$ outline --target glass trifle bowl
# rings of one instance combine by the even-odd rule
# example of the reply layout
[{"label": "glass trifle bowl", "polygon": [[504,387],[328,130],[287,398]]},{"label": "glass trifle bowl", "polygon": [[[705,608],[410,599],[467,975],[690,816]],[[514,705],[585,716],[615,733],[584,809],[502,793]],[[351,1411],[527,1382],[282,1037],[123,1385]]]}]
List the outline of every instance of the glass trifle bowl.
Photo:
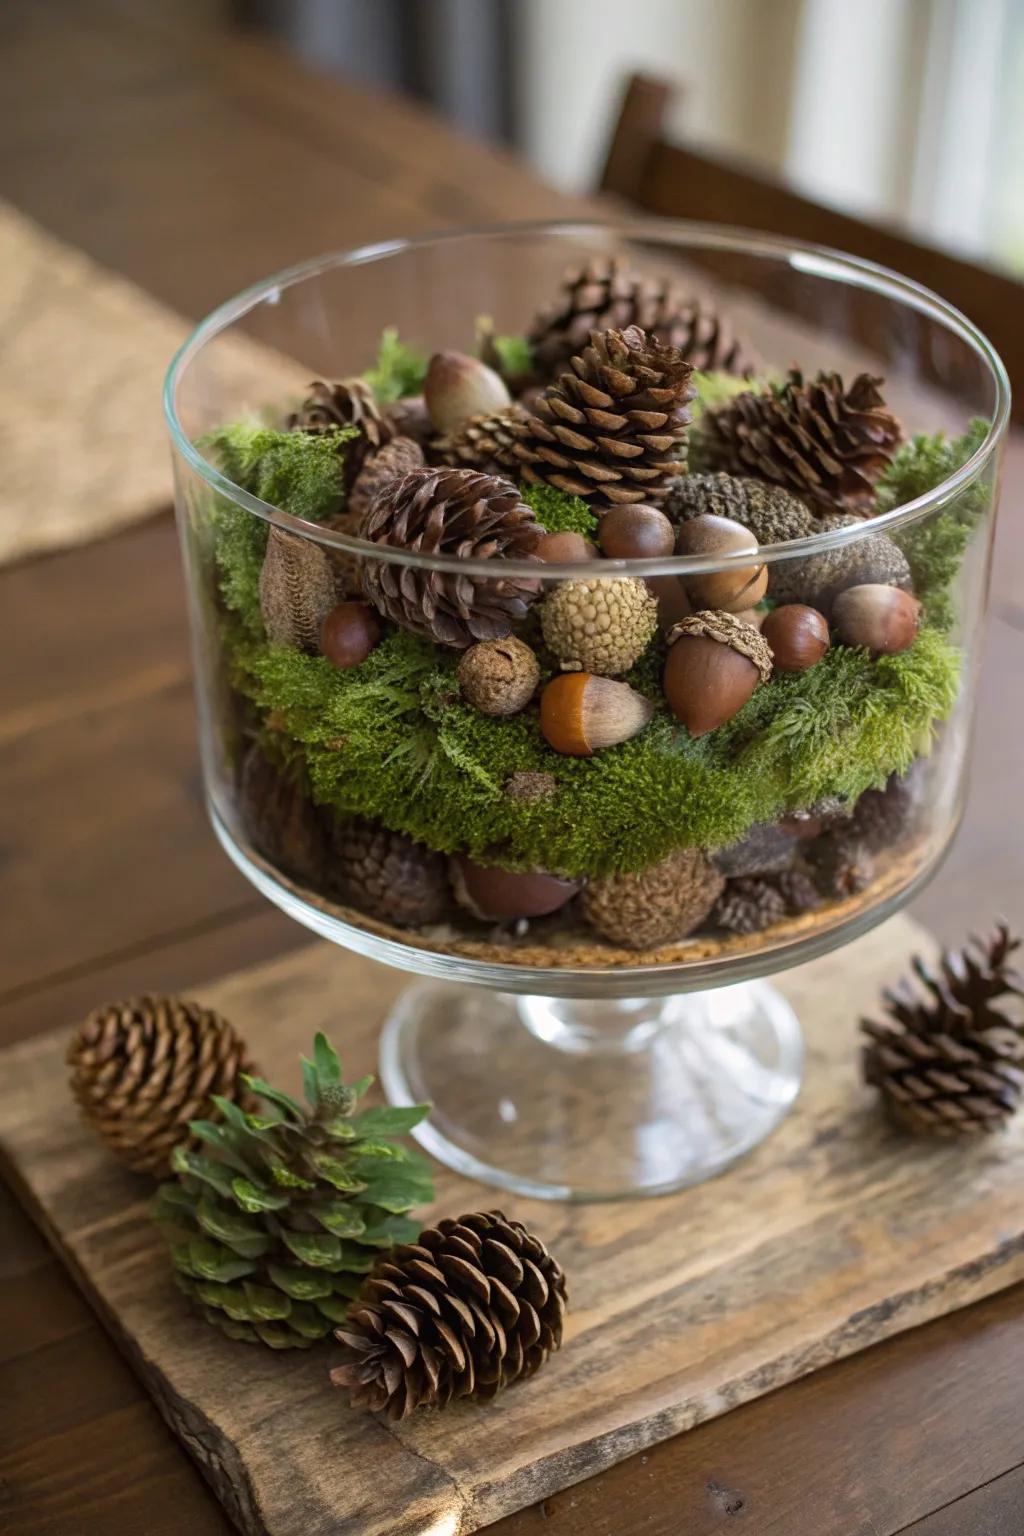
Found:
[{"label": "glass trifle bowl", "polygon": [[661,1194],[714,1174],[763,1138],[789,1109],[801,1083],[801,1032],[791,1008],[764,977],[844,944],[895,911],[937,868],[960,818],[1008,385],[999,356],[968,320],[915,282],[838,253],[723,228],[648,221],[524,225],[399,242],[328,256],[260,282],[204,320],[170,366],[166,392],[193,637],[203,771],[212,825],[229,856],[262,893],[321,937],[420,976],[383,1023],[379,1067],[390,1100],[434,1106],[415,1134],[437,1158],[465,1173],[528,1195],[573,1200]]}]

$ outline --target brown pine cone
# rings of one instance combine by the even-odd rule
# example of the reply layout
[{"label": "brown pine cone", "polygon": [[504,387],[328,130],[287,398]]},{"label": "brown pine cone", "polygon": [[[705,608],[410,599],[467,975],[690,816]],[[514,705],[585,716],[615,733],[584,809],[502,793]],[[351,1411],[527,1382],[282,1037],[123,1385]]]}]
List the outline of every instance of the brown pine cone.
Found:
[{"label": "brown pine cone", "polygon": [[133,1170],[164,1177],[170,1170],[170,1155],[176,1146],[189,1140],[189,1120],[220,1117],[210,1098],[216,1094],[252,1111],[258,1104],[240,1078],[254,1072],[246,1047],[230,1023],[211,1009],[178,998],[147,995],[94,1010],[77,1031],[68,1049],[72,1091],[85,1117],[117,1156]]},{"label": "brown pine cone", "polygon": [[403,927],[413,927],[441,921],[450,906],[446,859],[411,838],[362,821],[341,828],[336,838],[335,880],[340,895],[345,902],[377,919]]},{"label": "brown pine cone", "polygon": [[323,883],[327,833],[322,814],[300,787],[271,763],[258,745],[252,744],[245,753],[239,773],[238,810],[244,829],[255,848],[270,862],[301,883],[316,887]]},{"label": "brown pine cone", "polygon": [[882,380],[860,373],[847,390],[839,374],[820,373],[810,382],[794,369],[783,386],[741,393],[721,407],[703,413],[700,423],[702,465],[709,469],[761,478],[789,488],[816,512],[850,512],[868,516],[874,507],[874,484],[889,465],[902,437],[901,425],[886,407],[878,387]]},{"label": "brown pine cone", "polygon": [[879,1089],[893,1118],[911,1130],[949,1136],[985,1133],[1001,1128],[1019,1106],[1024,1085],[1024,978],[1007,961],[1021,944],[1002,923],[985,943],[974,937],[962,952],[944,952],[937,970],[915,957],[912,963],[918,986],[908,979],[883,993],[888,1017],[881,1021],[861,1020],[861,1029],[867,1039],[862,1058],[864,1080]]},{"label": "brown pine cone", "polygon": [[417,469],[382,487],[361,524],[360,536],[380,546],[494,561],[495,578],[416,569],[368,558],[362,577],[366,595],[385,617],[418,635],[463,650],[476,641],[506,637],[540,594],[540,581],[500,575],[502,557],[529,560],[541,527],[510,482],[461,468]]},{"label": "brown pine cone", "polygon": [[787,917],[787,902],[773,881],[753,876],[730,879],[724,891],[718,899],[712,911],[710,921],[716,926],[738,935],[750,935],[762,931]]},{"label": "brown pine cone", "polygon": [[353,484],[348,497],[345,515],[352,520],[353,529],[358,527],[380,489],[389,480],[401,477],[412,470],[422,467],[424,463],[424,454],[420,444],[410,437],[395,437],[365,462]]},{"label": "brown pine cone", "polygon": [[503,474],[505,466],[513,466],[515,461],[516,428],[528,421],[529,413],[521,404],[514,403],[506,409],[472,417],[455,431],[435,438],[429,447],[432,462],[477,469],[487,474]]},{"label": "brown pine cone", "polygon": [[795,868],[783,872],[776,876],[774,882],[787,907],[787,911],[794,916],[815,910],[822,905],[822,897],[813,879],[805,869]]},{"label": "brown pine cone", "polygon": [[874,861],[864,844],[851,834],[844,831],[835,831],[823,835],[809,845],[807,857],[814,866],[815,877],[820,890],[826,895],[835,899],[846,899],[864,890],[874,878]]},{"label": "brown pine cone", "polygon": [[337,381],[314,380],[309,387],[309,393],[297,412],[288,417],[287,430],[318,434],[335,427],[356,426],[360,431],[360,436],[344,444],[345,485],[351,486],[367,458],[376,453],[394,434],[389,420],[382,414],[370,385],[358,377]]},{"label": "brown pine cone", "polygon": [[895,846],[903,840],[911,830],[916,809],[915,797],[906,780],[895,774],[889,778],[884,789],[865,791],[857,801],[851,824],[851,832],[861,840],[870,853],[876,853]]},{"label": "brown pine cone", "polygon": [[614,505],[642,502],[657,504],[685,464],[693,367],[676,348],[666,347],[635,325],[621,331],[593,332],[589,344],[558,379],[547,386],[526,422],[509,421],[515,439],[507,456],[508,464],[528,484],[547,484],[590,501],[597,513]]},{"label": "brown pine cone", "polygon": [[523,1225],[494,1210],[444,1220],[421,1233],[417,1243],[399,1246],[381,1258],[365,1281],[336,1337],[346,1348],[346,1361],[330,1373],[333,1385],[351,1388],[351,1403],[399,1421],[419,1406],[443,1406],[462,1397],[488,1401],[506,1386],[533,1375],[561,1344],[566,1303],[566,1284],[562,1269],[541,1241]]},{"label": "brown pine cone", "polygon": [[581,268],[566,275],[558,299],[535,317],[528,334],[535,365],[544,379],[558,375],[587,344],[592,331],[623,330],[634,325],[657,337],[663,345],[677,348],[695,369],[747,375],[756,370],[756,358],[733,336],[728,321],[712,307],[671,282],[642,277],[620,258],[594,258]]}]

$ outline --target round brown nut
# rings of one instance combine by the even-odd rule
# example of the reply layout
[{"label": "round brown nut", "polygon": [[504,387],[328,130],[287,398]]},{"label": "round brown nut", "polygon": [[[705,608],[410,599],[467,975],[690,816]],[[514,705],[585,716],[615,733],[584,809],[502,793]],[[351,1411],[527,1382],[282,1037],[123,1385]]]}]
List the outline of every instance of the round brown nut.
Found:
[{"label": "round brown nut", "polygon": [[458,903],[480,919],[494,920],[539,917],[556,911],[567,903],[579,889],[578,883],[540,871],[516,872],[482,864],[464,855],[456,855],[452,861],[452,886]]},{"label": "round brown nut", "polygon": [[781,605],[765,616],[760,628],[773,653],[775,672],[798,673],[813,667],[824,655],[830,646],[829,626],[823,615],[814,608],[800,604]]},{"label": "round brown nut", "polygon": [[520,712],[529,702],[540,680],[540,666],[531,648],[513,635],[499,639],[479,642],[463,652],[457,672],[460,689],[467,702],[484,714],[492,716],[509,716]]},{"label": "round brown nut", "polygon": [[657,508],[640,503],[613,507],[602,516],[598,531],[598,542],[603,553],[610,558],[622,559],[637,558],[655,558],[672,555],[675,547],[676,533],[670,520]]},{"label": "round brown nut", "polygon": [[[768,570],[764,565],[741,565],[731,563],[721,570],[684,577],[687,594],[695,608],[739,611],[755,607],[764,596],[768,586]],[[758,548],[757,540],[752,532],[730,518],[704,513],[682,524],[677,535],[677,552],[681,555],[713,556],[739,552],[755,554]]]},{"label": "round brown nut", "polygon": [[320,633],[320,649],[323,655],[340,669],[348,669],[360,665],[381,640],[381,625],[376,612],[369,604],[356,601],[343,601],[331,609],[324,618]]},{"label": "round brown nut", "polygon": [[836,598],[833,609],[833,621],[838,637],[844,645],[866,647],[875,655],[896,654],[912,644],[920,624],[921,604],[907,592],[897,587],[879,584],[864,584],[848,588]]},{"label": "round brown nut", "polygon": [[599,559],[601,554],[598,548],[581,534],[574,531],[565,530],[561,531],[544,533],[538,539],[531,552],[545,562],[553,564],[576,563]]},{"label": "round brown nut", "polygon": [[676,718],[696,737],[712,731],[731,718],[772,674],[772,652],[759,631],[725,611],[704,611],[682,621],[670,634],[663,685],[665,696]]}]

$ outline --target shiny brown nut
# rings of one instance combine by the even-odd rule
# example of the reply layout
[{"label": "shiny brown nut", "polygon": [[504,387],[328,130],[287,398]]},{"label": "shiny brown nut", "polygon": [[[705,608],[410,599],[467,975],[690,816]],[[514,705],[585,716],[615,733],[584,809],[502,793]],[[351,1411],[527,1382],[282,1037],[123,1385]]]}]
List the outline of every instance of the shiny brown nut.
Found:
[{"label": "shiny brown nut", "polygon": [[[688,597],[695,608],[741,611],[756,606],[764,596],[768,586],[768,572],[766,566],[730,564],[720,570],[683,577]],[[735,551],[756,554],[758,547],[757,540],[751,531],[731,519],[705,513],[682,524],[677,535],[677,551],[680,555],[709,556],[725,555]]]},{"label": "shiny brown nut", "polygon": [[618,559],[641,558],[657,558],[671,555],[675,549],[676,532],[668,518],[655,507],[638,503],[614,507],[602,516],[597,535],[600,547],[605,556]]},{"label": "shiny brown nut", "polygon": [[815,665],[826,654],[830,644],[829,626],[825,618],[818,610],[803,604],[781,605],[765,616],[760,628],[773,653],[775,671],[782,673],[799,673]]},{"label": "shiny brown nut", "polygon": [[557,911],[575,895],[579,888],[579,883],[539,871],[516,872],[482,864],[462,855],[456,855],[451,862],[452,887],[458,903],[479,919],[494,920],[539,917]]},{"label": "shiny brown nut", "polygon": [[838,595],[833,606],[833,624],[838,637],[844,645],[865,647],[876,655],[896,654],[911,645],[916,636],[920,622],[921,604],[913,596],[899,588],[880,584],[865,584],[848,588]]},{"label": "shiny brown nut", "polygon": [[563,674],[552,679],[542,691],[540,706],[540,721],[542,733],[552,749],[565,755],[590,756],[595,752],[629,739],[645,727],[653,716],[654,704],[628,685],[611,679],[582,672]]},{"label": "shiny brown nut", "polygon": [[706,734],[732,718],[752,696],[760,682],[757,666],[746,657],[719,642],[704,636],[682,636],[671,646],[666,663],[664,682],[665,696],[676,718],[696,737]]},{"label": "shiny brown nut", "polygon": [[565,530],[554,532],[543,533],[535,543],[532,553],[545,562],[553,564],[576,563],[599,559],[601,555],[599,549],[578,532]]},{"label": "shiny brown nut", "polygon": [[320,633],[320,649],[322,654],[340,669],[348,669],[360,665],[381,640],[381,627],[377,612],[368,604],[356,601],[343,601],[329,611],[323,621]]},{"label": "shiny brown nut", "polygon": [[453,432],[474,416],[500,411],[511,403],[509,392],[504,382],[496,372],[478,359],[456,351],[443,351],[433,355],[429,363],[423,389],[424,399],[432,424],[439,433]]}]

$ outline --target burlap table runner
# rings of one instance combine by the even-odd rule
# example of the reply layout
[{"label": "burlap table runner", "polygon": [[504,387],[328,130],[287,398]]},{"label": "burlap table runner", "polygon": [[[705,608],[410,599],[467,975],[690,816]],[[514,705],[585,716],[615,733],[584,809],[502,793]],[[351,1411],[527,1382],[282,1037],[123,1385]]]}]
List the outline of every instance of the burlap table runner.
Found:
[{"label": "burlap table runner", "polygon": [[[0,563],[56,547],[87,541],[143,519],[172,502],[169,446],[161,408],[162,381],[169,359],[192,327],[189,322],[82,253],[58,241],[6,203],[0,202],[0,457]],[[281,358],[241,338],[220,356],[219,370],[238,368],[241,381],[251,376],[263,399],[296,387],[305,375]]]}]

